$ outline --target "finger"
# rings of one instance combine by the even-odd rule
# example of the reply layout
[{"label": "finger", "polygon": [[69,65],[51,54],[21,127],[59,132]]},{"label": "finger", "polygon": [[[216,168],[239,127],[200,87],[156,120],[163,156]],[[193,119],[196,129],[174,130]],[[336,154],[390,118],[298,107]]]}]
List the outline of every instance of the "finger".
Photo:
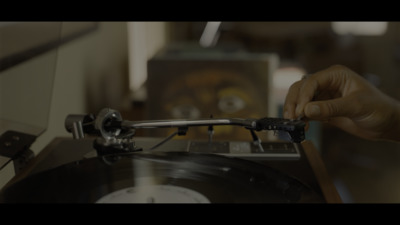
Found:
[{"label": "finger", "polygon": [[310,119],[317,120],[327,120],[334,117],[352,117],[356,116],[356,113],[362,111],[360,104],[357,103],[357,101],[354,101],[353,97],[349,96],[330,100],[323,101],[319,101],[311,102],[306,104],[304,110],[305,116]]},{"label": "finger", "polygon": [[304,81],[299,91],[300,94],[298,95],[297,104],[295,111],[296,116],[300,116],[300,115],[304,114],[304,108],[306,104],[313,100],[314,96],[320,91],[329,90],[332,95],[336,95],[341,96],[343,91],[346,80],[346,76],[349,71],[346,67],[340,66],[332,66],[327,69],[319,71],[309,76]]},{"label": "finger", "polygon": [[296,118],[295,113],[295,109],[297,104],[297,100],[299,93],[300,88],[302,84],[302,82],[301,80],[296,82],[291,85],[286,96],[283,109],[284,113],[283,112],[283,117],[287,119],[294,119]]},{"label": "finger", "polygon": [[304,108],[306,104],[312,100],[314,96],[318,89],[318,85],[316,81],[314,80],[307,80],[309,79],[305,80],[304,81],[299,89],[298,94],[296,97],[295,117],[300,117],[304,116]]}]

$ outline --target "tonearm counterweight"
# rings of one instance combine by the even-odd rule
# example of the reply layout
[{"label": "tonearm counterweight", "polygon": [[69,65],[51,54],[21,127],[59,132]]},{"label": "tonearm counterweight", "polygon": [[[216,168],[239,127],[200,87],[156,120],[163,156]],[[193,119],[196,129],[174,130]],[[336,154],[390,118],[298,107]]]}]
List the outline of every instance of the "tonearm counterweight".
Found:
[{"label": "tonearm counterweight", "polygon": [[[75,139],[84,138],[85,134],[94,134],[100,136],[94,141],[94,146],[99,154],[119,153],[124,152],[140,151],[141,148],[136,147],[133,138],[136,129],[169,128],[178,128],[177,135],[185,135],[188,128],[195,126],[206,126],[210,127],[224,125],[241,126],[247,129],[252,133],[253,139],[257,139],[254,131],[270,130],[287,132],[291,142],[299,143],[305,139],[305,131],[304,133],[305,122],[301,120],[291,120],[280,118],[272,118],[268,117],[259,119],[223,118],[196,119],[174,120],[155,120],[133,121],[123,120],[119,112],[108,108],[104,108],[96,115],[92,114],[84,115],[78,115],[74,114],[68,115],[65,121],[65,127],[67,131],[72,133]],[[169,140],[173,136],[166,138]]]}]

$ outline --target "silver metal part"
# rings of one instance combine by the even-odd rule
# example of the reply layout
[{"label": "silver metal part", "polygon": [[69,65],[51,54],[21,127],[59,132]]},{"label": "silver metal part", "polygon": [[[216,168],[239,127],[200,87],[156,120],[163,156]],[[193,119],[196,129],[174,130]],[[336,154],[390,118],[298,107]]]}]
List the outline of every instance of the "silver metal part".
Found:
[{"label": "silver metal part", "polygon": [[12,159],[8,157],[2,156],[0,154],[0,170],[2,170],[6,165],[12,161]]},{"label": "silver metal part", "polygon": [[83,129],[82,121],[75,121],[74,123],[73,121],[73,126],[72,130],[73,138],[76,139],[81,139],[85,137]]},{"label": "silver metal part", "polygon": [[95,128],[100,131],[100,132],[102,136],[105,140],[109,140],[113,139],[120,134],[121,130],[122,129],[114,129],[106,130],[105,125],[106,122],[113,120],[122,121],[122,119],[121,114],[117,111],[112,109],[106,108],[100,111],[97,116],[95,122]]},{"label": "silver metal part", "polygon": [[64,124],[67,131],[72,133],[74,139],[79,139],[84,138],[85,134],[84,133],[83,127],[83,123],[85,116],[86,115],[82,115],[72,114],[70,116],[69,114],[65,120],[65,124]]},{"label": "silver metal part", "polygon": [[238,119],[232,118],[234,119],[206,119],[184,120],[163,120],[141,121],[136,121],[138,122],[130,121],[122,121],[121,125],[124,127],[133,129],[144,128],[151,128],[172,127],[199,126],[222,125],[234,125],[243,126],[247,128],[252,128],[252,129],[256,128],[256,120],[248,119]]}]

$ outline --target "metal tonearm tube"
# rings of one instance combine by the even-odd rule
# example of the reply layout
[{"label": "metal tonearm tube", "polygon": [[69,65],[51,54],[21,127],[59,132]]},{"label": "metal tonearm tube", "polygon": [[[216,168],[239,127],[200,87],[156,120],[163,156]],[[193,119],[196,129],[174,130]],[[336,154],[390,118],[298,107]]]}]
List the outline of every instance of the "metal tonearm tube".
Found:
[{"label": "metal tonearm tube", "polygon": [[243,126],[249,129],[256,129],[256,120],[250,119],[227,118],[225,119],[204,119],[182,120],[160,120],[138,121],[121,121],[121,127],[134,129],[147,128],[163,128],[181,127],[204,126],[227,125],[232,125]]},{"label": "metal tonearm tube", "polygon": [[132,149],[136,150],[134,143],[131,139],[137,129],[166,128],[172,128],[177,127],[184,135],[188,127],[199,126],[209,126],[209,127],[221,125],[230,125],[241,126],[251,131],[254,138],[256,136],[254,131],[271,130],[284,131],[288,133],[291,141],[298,143],[305,139],[305,131],[304,133],[305,122],[301,120],[291,120],[279,118],[271,118],[269,117],[258,119],[226,118],[194,119],[172,120],[155,120],[133,121],[123,120],[119,112],[113,109],[105,108],[96,115],[91,114],[87,115],[68,115],[65,121],[65,126],[68,132],[72,133],[75,139],[83,138],[85,134],[91,134],[102,135],[96,142],[98,146],[102,146],[116,148],[125,151]]}]

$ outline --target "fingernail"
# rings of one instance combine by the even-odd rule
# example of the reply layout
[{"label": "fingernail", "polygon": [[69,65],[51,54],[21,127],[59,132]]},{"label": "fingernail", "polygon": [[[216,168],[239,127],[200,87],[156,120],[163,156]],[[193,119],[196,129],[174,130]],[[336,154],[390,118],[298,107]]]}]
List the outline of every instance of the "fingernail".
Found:
[{"label": "fingernail", "polygon": [[321,112],[320,107],[317,105],[313,105],[309,106],[309,112],[310,116],[319,116]]},{"label": "fingernail", "polygon": [[301,114],[297,117],[297,120],[301,120],[304,116],[305,115]]},{"label": "fingernail", "polygon": [[302,110],[297,106],[295,110],[296,115],[302,115]]},{"label": "fingernail", "polygon": [[289,112],[287,111],[285,111],[283,115],[284,118],[287,119],[289,118]]}]

